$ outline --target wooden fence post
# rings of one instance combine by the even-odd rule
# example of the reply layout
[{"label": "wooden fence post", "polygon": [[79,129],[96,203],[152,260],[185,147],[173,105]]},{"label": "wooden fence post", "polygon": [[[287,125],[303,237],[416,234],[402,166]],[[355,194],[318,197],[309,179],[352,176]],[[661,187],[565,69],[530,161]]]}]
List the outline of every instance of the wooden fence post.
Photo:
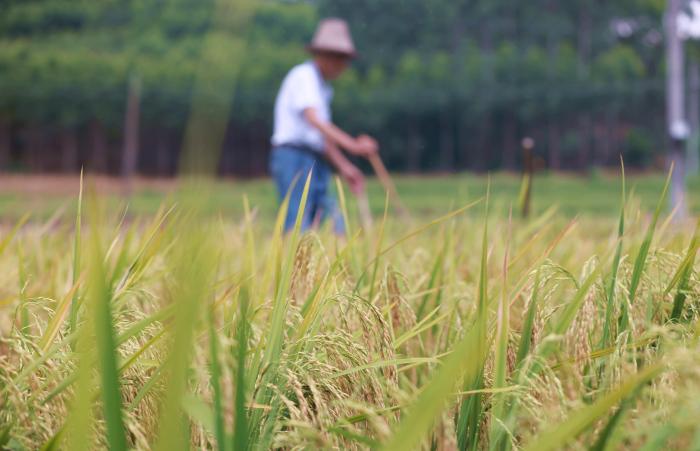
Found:
[{"label": "wooden fence post", "polygon": [[521,210],[521,214],[523,218],[527,218],[529,216],[531,208],[531,202],[533,178],[534,174],[534,158],[533,151],[535,144],[534,138],[526,137],[521,142],[523,153],[523,180]]}]

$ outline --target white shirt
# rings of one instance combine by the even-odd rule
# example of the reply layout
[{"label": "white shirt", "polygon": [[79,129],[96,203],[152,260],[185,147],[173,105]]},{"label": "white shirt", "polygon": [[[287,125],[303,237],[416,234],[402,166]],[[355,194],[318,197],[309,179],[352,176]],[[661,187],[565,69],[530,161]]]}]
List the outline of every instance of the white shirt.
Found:
[{"label": "white shirt", "polygon": [[314,108],[320,120],[330,122],[331,118],[330,104],[333,96],[333,91],[330,85],[324,80],[315,64],[311,60],[294,67],[287,75],[283,81],[275,102],[273,135],[271,141],[273,146],[288,144],[296,144],[310,147],[322,153],[324,149],[324,139],[320,131],[311,125],[304,117],[303,111],[308,108]]}]

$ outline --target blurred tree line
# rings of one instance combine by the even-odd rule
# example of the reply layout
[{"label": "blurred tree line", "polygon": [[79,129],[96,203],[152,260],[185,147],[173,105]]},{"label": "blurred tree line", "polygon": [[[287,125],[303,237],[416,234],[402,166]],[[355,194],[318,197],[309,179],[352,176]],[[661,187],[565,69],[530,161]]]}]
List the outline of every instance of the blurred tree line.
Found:
[{"label": "blurred tree line", "polygon": [[[549,168],[583,169],[616,164],[622,152],[628,165],[649,166],[664,147],[664,69],[662,19],[664,0],[532,0],[525,2],[501,0],[258,0],[255,15],[245,31],[248,41],[245,59],[237,58],[224,45],[217,49],[218,64],[240,66],[234,98],[215,100],[233,103],[220,163],[221,174],[258,175],[266,171],[273,104],[281,80],[292,66],[306,58],[303,45],[309,40],[319,17],[338,16],[349,20],[361,57],[337,84],[333,112],[338,123],[354,132],[368,132],[379,137],[389,167],[405,171],[517,168],[521,165],[520,138],[531,135],[537,141],[537,152]],[[174,174],[190,109],[194,77],[203,40],[211,28],[215,0],[0,0],[0,169],[77,172],[82,165],[94,171],[118,173],[121,164],[129,80],[140,80],[140,104],[138,170],[144,174]]]}]

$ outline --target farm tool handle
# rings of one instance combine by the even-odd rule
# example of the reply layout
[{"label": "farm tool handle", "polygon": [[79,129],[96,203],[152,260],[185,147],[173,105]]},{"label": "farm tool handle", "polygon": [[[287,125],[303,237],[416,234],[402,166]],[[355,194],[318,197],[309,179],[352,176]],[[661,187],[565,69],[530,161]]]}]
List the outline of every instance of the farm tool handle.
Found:
[{"label": "farm tool handle", "polygon": [[370,164],[372,165],[373,169],[384,188],[389,194],[393,201],[397,210],[398,214],[404,218],[409,215],[400,198],[393,182],[380,157],[377,153],[373,153],[369,157]]},{"label": "farm tool handle", "polygon": [[363,189],[357,196],[357,204],[359,212],[362,228],[367,231],[371,229],[373,225],[373,220],[370,209],[369,204],[368,197],[366,189]]}]

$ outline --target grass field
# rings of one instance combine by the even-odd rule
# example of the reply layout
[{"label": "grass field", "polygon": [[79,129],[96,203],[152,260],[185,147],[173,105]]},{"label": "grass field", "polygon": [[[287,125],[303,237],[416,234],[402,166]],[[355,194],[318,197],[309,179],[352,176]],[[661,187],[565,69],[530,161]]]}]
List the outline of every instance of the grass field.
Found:
[{"label": "grass field", "polygon": [[[610,172],[588,177],[572,175],[562,176],[538,175],[533,184],[533,210],[540,213],[554,206],[562,216],[586,215],[615,218],[619,209],[620,180],[617,173]],[[0,185],[0,219],[18,219],[30,210],[34,216],[46,219],[60,210],[72,216],[75,208],[75,197],[79,187],[79,177],[34,177],[14,176],[4,177]],[[468,174],[443,177],[398,177],[396,183],[406,205],[415,216],[431,219],[485,194],[488,177]],[[229,219],[239,220],[243,212],[242,198],[244,193],[266,223],[272,223],[278,207],[278,200],[271,181],[264,179],[248,181],[218,181],[200,206],[205,213],[220,213]],[[133,194],[127,198],[117,179],[96,179],[95,184],[106,195],[103,199],[111,209],[118,210],[128,205],[128,214],[132,216],[151,215],[177,190],[177,182],[172,180],[148,180],[137,182]],[[644,175],[627,177],[628,188],[634,199],[647,211],[652,209],[663,186],[664,174]],[[511,203],[517,205],[521,182],[520,177],[502,174],[491,175],[492,210],[507,210]],[[384,192],[376,180],[370,180],[368,193],[374,214],[381,214],[384,206]],[[688,188],[690,204],[694,211],[700,211],[700,177],[689,179]]]},{"label": "grass field", "polygon": [[[492,449],[699,449],[700,378],[700,287],[695,259],[699,243],[695,223],[672,221],[667,212],[663,177],[628,177],[624,199],[620,179],[612,176],[539,178],[535,181],[534,213],[527,221],[517,216],[518,178],[493,176],[488,199],[485,179],[467,175],[444,179],[400,179],[397,184],[413,218],[380,217],[384,199],[378,186],[372,185],[373,229],[358,230],[352,203],[341,202],[352,227],[346,240],[327,232],[281,234],[276,204],[269,182],[221,183],[211,186],[140,186],[128,202],[105,187],[97,198],[88,191],[80,198],[73,180],[47,189],[6,188],[0,198],[0,331],[0,445],[7,449],[219,449],[223,450],[306,449]],[[689,196],[693,203],[698,182],[693,180]]]}]

